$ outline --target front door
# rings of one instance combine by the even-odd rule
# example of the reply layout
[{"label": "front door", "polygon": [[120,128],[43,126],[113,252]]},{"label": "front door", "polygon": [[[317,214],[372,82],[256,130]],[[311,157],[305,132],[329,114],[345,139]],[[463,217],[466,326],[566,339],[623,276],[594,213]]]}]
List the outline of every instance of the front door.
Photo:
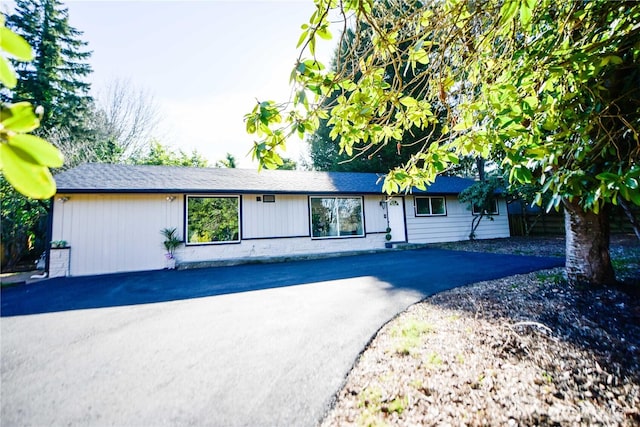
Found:
[{"label": "front door", "polygon": [[387,214],[388,222],[392,237],[391,242],[406,242],[405,223],[404,201],[402,197],[393,197],[388,199],[387,204]]}]

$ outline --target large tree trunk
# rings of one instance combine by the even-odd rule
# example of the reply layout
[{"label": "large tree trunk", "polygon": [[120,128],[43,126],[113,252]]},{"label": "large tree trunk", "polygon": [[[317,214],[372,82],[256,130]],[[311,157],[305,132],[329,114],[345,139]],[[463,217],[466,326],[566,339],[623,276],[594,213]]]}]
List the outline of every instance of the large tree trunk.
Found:
[{"label": "large tree trunk", "polygon": [[567,277],[570,284],[581,286],[593,287],[615,284],[615,276],[610,257],[609,248],[610,235],[609,220],[606,209],[601,210],[599,214],[592,212],[585,212],[578,203],[564,200],[565,214],[566,246],[566,265]]}]

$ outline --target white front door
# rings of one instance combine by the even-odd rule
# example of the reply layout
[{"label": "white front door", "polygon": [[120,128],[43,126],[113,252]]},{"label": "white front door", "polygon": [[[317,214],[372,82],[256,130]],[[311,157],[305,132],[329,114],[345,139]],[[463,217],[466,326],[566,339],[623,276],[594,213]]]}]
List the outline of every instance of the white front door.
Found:
[{"label": "white front door", "polygon": [[391,233],[392,237],[391,242],[406,242],[405,223],[404,201],[402,197],[394,197],[387,200],[387,212],[389,228],[391,228]]}]

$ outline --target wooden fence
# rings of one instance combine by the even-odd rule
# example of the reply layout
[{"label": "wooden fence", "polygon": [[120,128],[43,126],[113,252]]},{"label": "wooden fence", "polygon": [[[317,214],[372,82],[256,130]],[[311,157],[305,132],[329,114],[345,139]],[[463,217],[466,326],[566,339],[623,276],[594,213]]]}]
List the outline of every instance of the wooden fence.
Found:
[{"label": "wooden fence", "polygon": [[[530,229],[529,235],[534,236],[542,236],[565,235],[564,216],[562,209],[560,212],[540,213],[514,214],[509,213],[509,223],[511,236],[526,236],[527,223]],[[611,233],[633,233],[633,230],[628,219],[620,207],[616,206],[611,212],[610,217]],[[640,208],[634,206],[633,210],[637,218],[640,216]]]}]

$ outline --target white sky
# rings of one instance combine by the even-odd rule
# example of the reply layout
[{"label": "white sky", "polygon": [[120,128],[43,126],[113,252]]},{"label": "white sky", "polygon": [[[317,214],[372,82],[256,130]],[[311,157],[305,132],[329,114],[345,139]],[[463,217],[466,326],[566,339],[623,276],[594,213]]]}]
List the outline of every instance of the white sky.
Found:
[{"label": "white sky", "polygon": [[[289,76],[298,54],[296,47],[303,23],[307,22],[314,9],[313,0],[210,1],[67,1],[71,25],[84,33],[82,38],[93,52],[91,62],[94,71],[91,80],[95,96],[113,79],[129,79],[134,86],[148,91],[154,98],[161,112],[163,123],[156,133],[162,143],[189,152],[195,148],[212,163],[223,158],[228,151],[235,156],[241,167],[253,167],[249,157],[245,157],[252,145],[254,139],[245,132],[243,116],[253,108],[256,99],[286,101],[290,93]],[[297,160],[306,147],[301,140],[290,140],[285,156]],[[333,49],[333,40],[318,46],[319,59],[329,62]]]}]

